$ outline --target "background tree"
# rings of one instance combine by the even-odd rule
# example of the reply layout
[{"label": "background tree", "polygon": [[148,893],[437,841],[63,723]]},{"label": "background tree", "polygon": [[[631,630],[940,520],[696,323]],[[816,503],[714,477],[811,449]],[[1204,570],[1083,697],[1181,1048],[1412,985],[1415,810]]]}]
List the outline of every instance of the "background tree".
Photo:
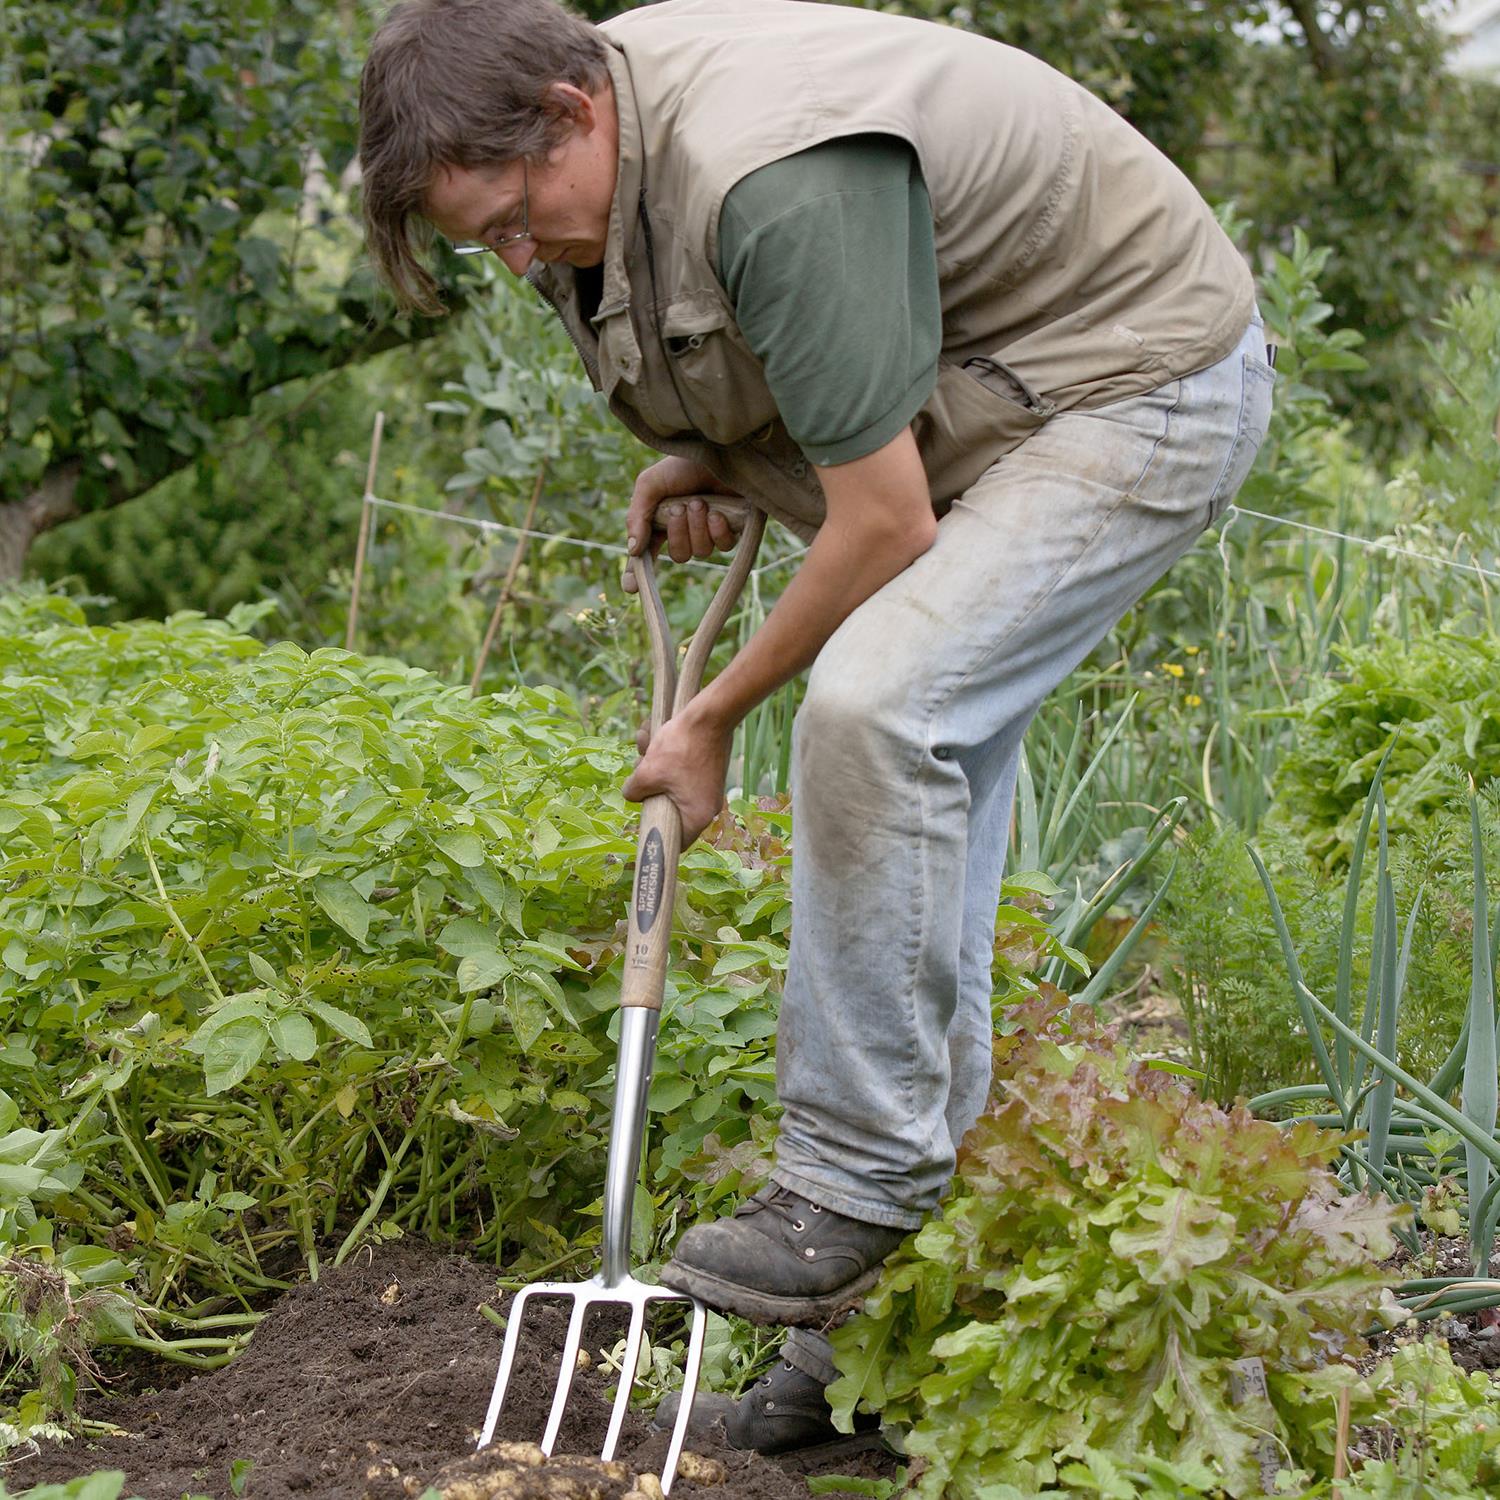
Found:
[{"label": "background tree", "polygon": [[247,412],[258,393],[432,332],[432,323],[390,321],[359,264],[345,184],[357,137],[355,105],[361,19],[308,0],[104,0],[83,9],[56,0],[29,0],[0,10],[0,91],[8,124],[0,219],[0,578],[15,577],[36,534],[89,511],[130,500],[211,450],[221,423]]},{"label": "background tree", "polygon": [[1017,4],[995,0],[910,0],[902,9],[985,35],[1039,56],[1104,99],[1188,173],[1194,176],[1213,121],[1222,116],[1243,65],[1247,41],[1242,28],[1263,18],[1267,6],[1243,0],[1122,0],[1046,0]]},{"label": "background tree", "polygon": [[[45,577],[76,576],[132,614],[182,606],[206,578],[214,587],[198,601],[218,611],[265,588],[316,589],[332,560],[348,556],[349,469],[329,478],[325,452],[365,454],[374,399],[388,409],[386,473],[408,460],[406,445],[437,455],[449,444],[421,407],[465,361],[445,344],[421,360],[393,348],[380,368],[335,377],[309,406],[304,377],[440,326],[384,324],[362,273],[348,168],[355,142],[354,79],[374,10],[202,0],[102,0],[81,23],[54,0],[25,0],[0,15],[0,101],[18,122],[0,205],[0,496],[0,577],[39,528],[143,492],[157,476],[185,468],[151,505],[56,530],[33,561]],[[1370,369],[1337,377],[1337,402],[1383,454],[1400,444],[1403,426],[1426,421],[1420,344],[1445,296],[1494,264],[1496,180],[1466,170],[1493,139],[1498,95],[1445,74],[1441,33],[1419,0],[1374,6],[1310,0],[1289,7],[1242,0],[970,0],[907,0],[902,8],[1023,46],[1079,79],[1157,142],[1217,202],[1236,199],[1249,249],[1263,273],[1300,227],[1333,255],[1320,280],[1336,325],[1359,329]],[[412,498],[437,495],[453,470],[438,456],[430,471],[412,463]],[[596,21],[629,6],[579,0]],[[245,447],[251,439],[277,448],[274,466]],[[234,524],[253,493],[255,524]],[[522,362],[547,357],[528,343]]]},{"label": "background tree", "polygon": [[1333,252],[1320,285],[1338,324],[1359,330],[1369,369],[1343,377],[1340,401],[1379,452],[1390,453],[1402,434],[1412,435],[1425,408],[1423,344],[1446,301],[1484,267],[1471,254],[1494,222],[1497,200],[1494,184],[1470,169],[1489,137],[1474,127],[1493,111],[1495,88],[1455,76],[1445,67],[1451,40],[1436,20],[1439,7],[1413,0],[1370,4],[1331,0],[1293,0],[1269,10],[1277,35],[1246,50],[1235,136],[1247,145],[1226,185],[1252,223],[1252,245],[1286,247],[1292,227],[1301,227]]}]

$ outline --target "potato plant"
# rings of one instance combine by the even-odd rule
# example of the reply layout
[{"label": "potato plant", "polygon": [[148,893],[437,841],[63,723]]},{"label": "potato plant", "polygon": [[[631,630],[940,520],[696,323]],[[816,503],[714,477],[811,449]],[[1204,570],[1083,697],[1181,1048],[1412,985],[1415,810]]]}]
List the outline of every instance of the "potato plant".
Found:
[{"label": "potato plant", "polygon": [[[378,1234],[460,1235],[498,1261],[587,1268],[596,1234],[632,820],[617,793],[630,754],[623,744],[589,737],[561,693],[529,690],[475,701],[420,671],[331,650],[266,649],[229,626],[184,614],[161,624],[94,629],[57,597],[12,595],[0,603],[0,741],[6,749],[0,820],[0,1330],[31,1364],[75,1368],[91,1340],[143,1344],[176,1359],[209,1364],[228,1356],[255,1320],[247,1299]],[[638,1230],[642,1258],[699,1197],[726,1191],[754,1165],[774,1098],[769,1048],[788,917],[783,815],[767,810],[687,854],[654,1107],[661,1118]],[[41,1328],[22,1282],[39,1267],[57,1279],[63,1314]]]}]

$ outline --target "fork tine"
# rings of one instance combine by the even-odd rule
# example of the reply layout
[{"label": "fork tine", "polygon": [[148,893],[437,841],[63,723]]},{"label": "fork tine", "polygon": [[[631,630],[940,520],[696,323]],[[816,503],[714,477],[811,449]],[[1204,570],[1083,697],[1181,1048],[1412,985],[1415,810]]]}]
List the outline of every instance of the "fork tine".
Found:
[{"label": "fork tine", "polygon": [[706,1340],[707,1314],[704,1304],[693,1297],[692,1301],[693,1315],[685,1364],[682,1398],[661,1477],[663,1495],[669,1495],[685,1440],[699,1381]]},{"label": "fork tine", "polygon": [[479,1449],[486,1447],[492,1439],[503,1405],[519,1344],[519,1338],[525,1304],[538,1288],[529,1286],[516,1293],[511,1302],[500,1364],[478,1444]]},{"label": "fork tine", "polygon": [[600,1458],[606,1462],[613,1459],[636,1378],[641,1347],[644,1340],[646,1303],[642,1300],[631,1302],[632,1314],[624,1357],[622,1361],[618,1389],[613,1405],[610,1423]]},{"label": "fork tine", "polygon": [[564,1412],[576,1372],[585,1315],[590,1298],[586,1289],[577,1288],[562,1355],[562,1361],[554,1397],[541,1447],[544,1454],[550,1456],[561,1426]]}]

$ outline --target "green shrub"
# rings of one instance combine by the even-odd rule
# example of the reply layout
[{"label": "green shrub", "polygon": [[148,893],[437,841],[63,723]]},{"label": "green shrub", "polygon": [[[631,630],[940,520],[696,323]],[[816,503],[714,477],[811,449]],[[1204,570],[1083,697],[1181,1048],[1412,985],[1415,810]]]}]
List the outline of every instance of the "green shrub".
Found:
[{"label": "green shrub", "polygon": [[[596,1241],[631,840],[618,786],[633,753],[622,743],[589,737],[563,695],[537,690],[475,700],[415,669],[331,650],[267,649],[225,625],[182,615],[163,623],[90,629],[64,601],[16,594],[0,606],[0,1163],[0,1253],[58,1272],[72,1294],[115,1288],[136,1304],[135,1341],[193,1360],[171,1315],[207,1295],[242,1295],[277,1283],[267,1265],[349,1251],[367,1231],[462,1236],[496,1259],[589,1261]],[[771,1045],[788,918],[783,814],[768,810],[686,855],[653,1108],[660,1118],[637,1252],[647,1260],[676,1218],[723,1183],[684,1179],[674,1163],[706,1150],[734,1151],[774,1109]],[[10,1348],[37,1347],[45,1330],[9,1324]],[[14,1277],[0,1277],[0,1310],[17,1308]]]},{"label": "green shrub", "polygon": [[1405,484],[1418,486],[1422,504],[1416,519],[1445,527],[1449,532],[1466,533],[1493,547],[1498,531],[1493,501],[1500,488],[1500,354],[1500,286],[1486,286],[1451,301],[1437,324],[1439,336],[1428,348],[1438,378],[1432,382],[1431,424],[1435,431],[1431,443],[1401,467]]},{"label": "green shrub", "polygon": [[[112,599],[111,618],[160,617],[192,608],[217,615],[278,588],[314,589],[331,568],[352,562],[378,376],[393,369],[389,355],[373,371],[356,369],[288,385],[260,398],[252,415],[227,426],[211,451],[131,502],[92,513],[38,537],[28,556],[28,572],[41,580],[73,579],[92,592]],[[382,467],[388,477],[408,441],[395,422]]]},{"label": "green shrub", "polygon": [[1288,711],[1296,727],[1295,743],[1284,754],[1275,780],[1276,822],[1296,834],[1314,858],[1332,870],[1346,863],[1376,768],[1389,753],[1384,777],[1392,835],[1425,833],[1435,815],[1452,801],[1455,765],[1482,786],[1500,773],[1500,636],[1433,632],[1404,637],[1381,633],[1363,645],[1338,652],[1344,668]]}]

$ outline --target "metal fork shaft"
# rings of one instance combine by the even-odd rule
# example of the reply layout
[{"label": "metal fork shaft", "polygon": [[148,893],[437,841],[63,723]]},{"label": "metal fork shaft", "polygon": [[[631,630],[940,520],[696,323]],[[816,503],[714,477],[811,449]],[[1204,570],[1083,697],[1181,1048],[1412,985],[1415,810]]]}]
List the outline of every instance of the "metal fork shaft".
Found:
[{"label": "metal fork shaft", "polygon": [[655,1009],[633,1007],[622,1009],[614,1101],[603,1204],[603,1243],[601,1281],[606,1288],[618,1286],[629,1275],[632,1216],[660,1015]]}]

